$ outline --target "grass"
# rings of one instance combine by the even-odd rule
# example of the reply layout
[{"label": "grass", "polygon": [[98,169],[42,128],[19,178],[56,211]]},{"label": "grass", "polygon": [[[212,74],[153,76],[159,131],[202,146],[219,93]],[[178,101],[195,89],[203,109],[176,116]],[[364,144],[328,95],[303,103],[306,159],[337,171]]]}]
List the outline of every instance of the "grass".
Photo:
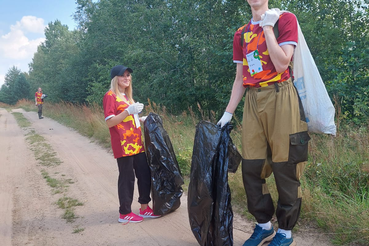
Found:
[{"label": "grass", "polygon": [[59,179],[51,177],[47,171],[43,169],[42,168],[41,173],[43,177],[46,181],[48,185],[52,188],[53,188],[53,194],[67,193],[66,192],[69,184],[73,184],[74,182],[70,179]]},{"label": "grass", "polygon": [[84,228],[82,228],[78,226],[76,226],[73,231],[74,234],[80,233],[84,231]]},{"label": "grass", "polygon": [[[300,220],[296,228],[305,223],[313,223],[317,225],[328,234],[332,236],[332,242],[337,245],[361,244],[366,246],[369,238],[369,125],[361,127],[345,126],[341,123],[336,137],[325,135],[311,134],[311,140],[309,144],[309,161],[301,181],[303,192],[303,200]],[[163,119],[163,124],[170,137],[181,171],[185,178],[184,190],[187,190],[189,178],[195,131],[195,127],[199,120],[191,108],[187,111],[177,116],[167,114],[165,108],[148,101],[148,106],[145,107],[145,115],[152,111],[157,114]],[[102,108],[95,105],[91,107],[74,105],[65,103],[53,104],[46,103],[44,112],[46,116],[61,122],[66,125],[73,128],[83,135],[90,137],[95,141],[105,147],[110,148],[110,136],[104,120]],[[235,174],[229,174],[229,182],[232,193],[232,202],[234,209],[253,221],[252,217],[247,211],[247,206],[240,168]],[[237,118],[235,128],[231,134],[233,142],[241,149],[241,134],[242,128]],[[266,181],[275,202],[278,198],[273,175]],[[31,102],[24,101],[17,106],[34,110]],[[204,112],[199,108],[202,119],[215,121],[211,113],[209,118],[204,116]]]},{"label": "grass", "polygon": [[57,159],[57,154],[52,148],[46,141],[44,137],[38,134],[33,130],[30,130],[26,135],[26,139],[29,144],[30,144],[30,148],[34,153],[35,157],[39,162],[42,166],[57,166],[61,164],[62,163],[58,157]]},{"label": "grass", "polygon": [[310,195],[311,201],[308,208],[303,207],[303,216],[316,220],[319,226],[334,234],[333,243],[340,245],[345,245],[352,243],[366,244],[369,240],[369,164],[368,160],[369,154],[369,136],[368,127],[353,128],[352,126],[343,126],[336,138],[332,138],[324,135],[313,135],[310,148],[310,161],[305,173],[304,183]]},{"label": "grass", "polygon": [[31,126],[31,123],[24,117],[22,113],[14,112],[12,113],[16,120],[18,124],[21,128],[26,128]]},{"label": "grass", "polygon": [[42,170],[41,173],[43,177],[46,181],[49,186],[56,189],[59,189],[63,187],[63,183],[58,180],[54,178],[51,178],[48,173],[44,170]]},{"label": "grass", "polygon": [[83,203],[78,201],[79,200],[68,197],[63,197],[59,199],[57,203],[58,207],[62,209],[66,209],[77,206],[83,206]]},{"label": "grass", "polygon": [[56,204],[57,204],[59,208],[64,209],[64,213],[62,217],[64,219],[68,222],[70,223],[76,221],[74,220],[78,218],[75,214],[74,211],[74,207],[79,206],[83,206],[83,203],[80,202],[76,199],[75,199],[68,197],[63,197],[59,199]]}]

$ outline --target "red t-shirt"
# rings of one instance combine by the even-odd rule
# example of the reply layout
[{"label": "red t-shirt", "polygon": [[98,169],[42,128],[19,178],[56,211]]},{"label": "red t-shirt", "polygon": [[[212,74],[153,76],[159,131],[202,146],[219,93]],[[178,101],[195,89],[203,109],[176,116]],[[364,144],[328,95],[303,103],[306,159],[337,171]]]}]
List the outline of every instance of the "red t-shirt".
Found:
[{"label": "red t-shirt", "polygon": [[38,90],[35,94],[35,97],[37,101],[37,104],[43,104],[43,102],[41,98],[41,97],[43,93],[42,92],[38,92]]},{"label": "red t-shirt", "polygon": [[[117,158],[135,155],[145,151],[144,148],[142,137],[141,127],[136,127],[135,121],[133,116],[129,115],[120,123],[113,127],[109,128],[111,139],[111,144],[114,156],[114,158]],[[130,104],[126,96],[122,100],[115,95],[110,89],[105,95],[103,99],[103,104],[105,119],[106,120],[123,112]]]},{"label": "red t-shirt", "polygon": [[[243,84],[245,87],[250,86],[266,86],[272,83],[286,81],[290,76],[288,67],[284,72],[280,73],[276,72],[275,68],[271,60],[267,48],[263,28],[259,25],[260,21],[255,23],[252,19],[250,22],[237,30],[234,35],[233,46],[233,59],[235,63],[243,63]],[[279,35],[277,39],[278,44],[281,46],[288,44],[296,46],[298,41],[298,29],[296,16],[292,13],[286,12],[280,16],[278,24]],[[258,49],[259,55],[262,66],[262,71],[251,76],[249,69],[248,63],[246,59],[246,55]],[[241,33],[244,28],[244,41],[241,47]]]}]

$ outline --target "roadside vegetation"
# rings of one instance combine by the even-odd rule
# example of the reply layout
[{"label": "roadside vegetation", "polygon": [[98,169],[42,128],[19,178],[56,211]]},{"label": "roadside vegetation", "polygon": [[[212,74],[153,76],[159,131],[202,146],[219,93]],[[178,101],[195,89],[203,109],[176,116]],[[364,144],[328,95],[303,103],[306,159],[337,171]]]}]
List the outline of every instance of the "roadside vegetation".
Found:
[{"label": "roadside vegetation", "polygon": [[[73,210],[77,206],[83,206],[83,204],[76,199],[68,197],[68,189],[69,185],[74,183],[71,179],[67,179],[64,174],[60,174],[57,172],[55,172],[53,168],[58,166],[62,164],[62,161],[58,158],[56,153],[53,149],[51,145],[48,144],[45,138],[35,132],[31,127],[31,123],[24,117],[22,113],[17,112],[13,112],[13,114],[16,119],[18,124],[23,130],[26,137],[26,140],[30,147],[38,163],[42,168],[40,171],[42,176],[45,180],[54,195],[59,194],[57,195],[61,197],[55,203],[59,208],[64,210],[62,217],[66,222],[71,223],[75,221],[78,217]],[[78,226],[76,226],[73,231],[73,233],[78,233],[83,231],[84,229]],[[31,104],[27,101],[27,105]],[[53,170],[54,174],[50,174]],[[26,108],[30,109],[28,106]]]},{"label": "roadside vegetation", "polygon": [[[295,230],[299,230],[300,226],[310,225],[318,227],[331,238],[332,242],[337,245],[366,245],[369,240],[369,140],[369,126],[354,127],[354,126],[341,124],[336,137],[318,134],[311,134],[308,164],[302,179],[303,199],[301,218]],[[110,149],[110,138],[104,119],[102,108],[97,106],[77,106],[66,103],[52,104],[46,103],[44,109],[45,116],[52,118],[70,127],[104,147]],[[188,185],[194,138],[196,125],[201,119],[190,109],[177,116],[168,114],[165,108],[148,101],[145,108],[145,115],[152,111],[162,118],[164,126],[169,135],[181,169],[186,181],[184,186]],[[229,181],[232,192],[232,203],[235,210],[245,216],[251,218],[247,211],[247,207],[240,169],[234,174],[229,174]],[[241,132],[242,128],[237,119],[233,122],[235,126],[231,135],[234,143],[241,149]],[[24,100],[15,105],[26,110],[36,110],[32,102]],[[274,200],[278,199],[273,176],[267,180]],[[201,108],[195,109],[201,112]],[[209,120],[205,116],[203,120]]]}]

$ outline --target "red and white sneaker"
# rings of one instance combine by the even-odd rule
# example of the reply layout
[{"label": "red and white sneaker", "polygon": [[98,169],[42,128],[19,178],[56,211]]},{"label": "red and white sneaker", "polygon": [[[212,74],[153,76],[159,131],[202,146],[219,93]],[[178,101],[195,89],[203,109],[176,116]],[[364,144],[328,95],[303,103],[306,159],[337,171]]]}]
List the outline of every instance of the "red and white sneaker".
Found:
[{"label": "red and white sneaker", "polygon": [[136,223],[141,222],[143,221],[143,217],[139,216],[132,212],[130,213],[125,215],[121,214],[120,215],[119,219],[118,220],[119,223]]},{"label": "red and white sneaker", "polygon": [[139,215],[144,218],[157,218],[161,216],[162,215],[155,215],[152,209],[149,206],[143,211],[142,212],[140,207],[140,211]]}]

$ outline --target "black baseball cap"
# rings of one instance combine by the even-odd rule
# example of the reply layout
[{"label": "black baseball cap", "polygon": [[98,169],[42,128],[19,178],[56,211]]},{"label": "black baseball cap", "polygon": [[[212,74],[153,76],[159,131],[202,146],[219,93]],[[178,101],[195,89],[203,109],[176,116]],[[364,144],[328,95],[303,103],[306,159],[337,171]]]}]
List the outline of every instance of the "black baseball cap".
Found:
[{"label": "black baseball cap", "polygon": [[115,76],[119,76],[123,75],[126,70],[127,70],[131,73],[133,73],[133,70],[131,68],[123,66],[124,65],[118,65],[114,67],[111,70],[111,78],[112,80]]}]

